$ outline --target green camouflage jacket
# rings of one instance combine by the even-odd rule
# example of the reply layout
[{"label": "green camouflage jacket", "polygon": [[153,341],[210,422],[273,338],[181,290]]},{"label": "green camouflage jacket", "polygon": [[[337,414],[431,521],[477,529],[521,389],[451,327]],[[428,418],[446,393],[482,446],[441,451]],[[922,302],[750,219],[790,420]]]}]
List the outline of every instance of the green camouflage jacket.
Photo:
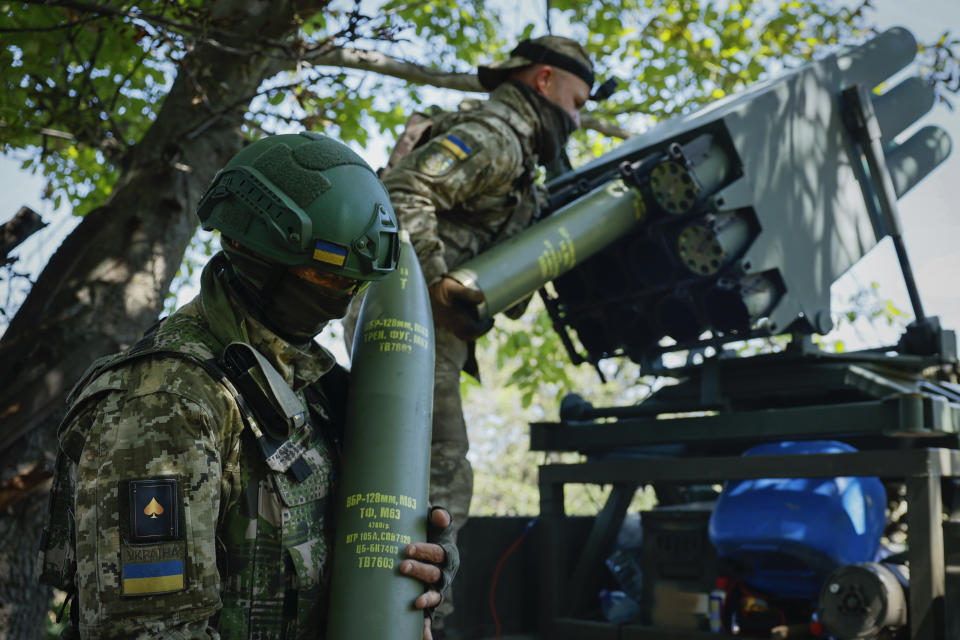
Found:
[{"label": "green camouflage jacket", "polygon": [[[200,295],[163,322],[148,338],[119,360],[115,359],[80,386],[59,433],[63,452],[75,464],[76,572],[80,633],[87,638],[317,638],[324,632],[331,536],[332,480],[336,460],[335,425],[323,396],[308,390],[335,365],[332,356],[316,344],[303,351],[285,342],[240,310],[222,281],[222,256],[215,256],[204,271]],[[246,343],[264,356],[309,410],[310,420],[303,423],[246,425],[229,383],[218,382],[201,363],[218,357],[229,343]]]},{"label": "green camouflage jacket", "polygon": [[428,285],[438,280],[443,274],[501,240],[527,227],[535,217],[540,199],[535,185],[538,141],[542,131],[540,118],[531,103],[516,86],[506,82],[493,90],[488,101],[466,101],[457,112],[445,112],[435,117],[429,131],[429,140],[416,147],[382,176],[402,227],[409,231]]}]

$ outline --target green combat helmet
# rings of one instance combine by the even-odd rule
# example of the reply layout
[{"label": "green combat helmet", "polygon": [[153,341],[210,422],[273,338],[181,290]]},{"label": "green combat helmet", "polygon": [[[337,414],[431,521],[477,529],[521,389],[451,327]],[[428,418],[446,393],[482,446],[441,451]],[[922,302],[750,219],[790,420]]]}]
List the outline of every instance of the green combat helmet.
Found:
[{"label": "green combat helmet", "polygon": [[198,204],[198,215],[205,230],[219,229],[225,242],[231,239],[277,265],[313,267],[355,280],[376,280],[384,277],[396,267],[400,248],[397,220],[385,188],[367,163],[344,144],[317,133],[303,132],[298,134],[277,135],[254,142],[234,156],[216,176]]}]

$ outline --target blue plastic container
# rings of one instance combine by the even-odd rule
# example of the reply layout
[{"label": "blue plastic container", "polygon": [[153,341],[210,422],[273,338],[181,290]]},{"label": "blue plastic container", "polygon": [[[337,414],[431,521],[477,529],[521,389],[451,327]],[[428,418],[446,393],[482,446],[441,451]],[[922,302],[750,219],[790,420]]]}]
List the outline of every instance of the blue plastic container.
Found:
[{"label": "blue plastic container", "polygon": [[[709,525],[709,535],[720,556],[728,559],[740,579],[753,588],[780,597],[815,600],[827,575],[839,565],[876,560],[885,523],[886,492],[878,478],[841,477],[825,479],[763,479],[726,482],[712,514]],[[855,448],[843,443],[831,441],[765,443],[749,449],[744,456],[812,454],[854,452]]]}]

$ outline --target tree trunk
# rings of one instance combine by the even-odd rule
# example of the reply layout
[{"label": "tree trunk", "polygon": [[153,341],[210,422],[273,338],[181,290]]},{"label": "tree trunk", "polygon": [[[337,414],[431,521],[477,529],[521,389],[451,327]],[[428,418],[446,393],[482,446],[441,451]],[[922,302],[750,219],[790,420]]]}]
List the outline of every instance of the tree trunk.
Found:
[{"label": "tree trunk", "polygon": [[[106,204],[88,214],[50,260],[0,342],[0,494],[11,496],[0,516],[0,638],[42,638],[50,591],[36,582],[37,543],[46,515],[47,483],[6,493],[26,471],[36,485],[37,465],[49,475],[55,456],[55,429],[65,410],[64,398],[87,366],[97,357],[127,347],[158,318],[164,298],[196,227],[195,204],[215,173],[242,145],[240,126],[249,101],[265,77],[275,70],[276,58],[265,55],[238,55],[214,44],[200,44],[180,61],[176,79],[155,121],[142,140],[129,150],[122,173]],[[296,0],[224,0],[213,5],[214,19],[233,32],[280,39],[295,31],[293,17],[298,8]]]}]

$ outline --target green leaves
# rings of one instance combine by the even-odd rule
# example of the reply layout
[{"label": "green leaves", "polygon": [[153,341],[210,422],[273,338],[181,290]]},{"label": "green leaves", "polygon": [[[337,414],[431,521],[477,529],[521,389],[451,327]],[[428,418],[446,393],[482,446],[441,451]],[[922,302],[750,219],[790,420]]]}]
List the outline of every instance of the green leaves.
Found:
[{"label": "green leaves", "polygon": [[388,24],[403,28],[404,37],[415,37],[428,47],[434,58],[431,62],[441,68],[453,68],[464,71],[500,52],[503,47],[505,30],[501,24],[496,12],[488,9],[486,0],[436,0],[429,2],[408,2],[404,0],[394,0],[383,5],[380,13],[389,14]]},{"label": "green leaves", "polygon": [[3,21],[11,31],[4,34],[0,70],[0,149],[31,149],[35,155],[34,169],[42,171],[49,181],[48,197],[55,200],[67,199],[81,216],[106,198],[117,175],[116,164],[146,130],[167,88],[164,71],[144,64],[152,54],[159,63],[163,58],[150,50],[158,41],[145,35],[133,22],[54,7],[5,5]]},{"label": "green leaves", "polygon": [[508,367],[512,372],[507,380],[507,384],[517,386],[521,391],[521,405],[525,408],[530,407],[537,392],[542,389],[556,389],[553,394],[573,386],[568,358],[559,339],[553,331],[550,319],[538,297],[536,304],[531,305],[531,310],[519,321],[497,318],[498,325],[490,339],[498,341],[497,356],[497,367],[503,369]]},{"label": "green leaves", "polygon": [[[93,174],[109,175],[152,123],[185,53],[207,42],[215,51],[269,50],[283,71],[265,81],[258,97],[251,96],[250,136],[302,127],[324,130],[359,144],[390,144],[410,112],[432,103],[456,104],[454,92],[442,94],[373,73],[309,65],[299,56],[326,48],[354,47],[446,72],[472,73],[478,63],[503,57],[514,41],[543,33],[546,25],[540,10],[515,10],[520,19],[505,25],[500,19],[502,0],[438,0],[412,3],[398,0],[369,4],[335,2],[297,17],[299,31],[286,42],[236,42],[229,37],[237,0],[132,3],[128,0],[113,0],[88,7],[8,3],[1,6],[4,28],[0,64],[0,149],[31,149],[52,186],[51,197],[69,198],[80,212],[92,206],[79,204],[85,193],[101,202],[109,191],[109,183],[92,178]],[[597,62],[598,77],[621,77],[621,91],[589,111],[594,118],[638,131],[659,120],[733,93],[773,70],[809,59],[816,50],[857,36],[864,26],[864,6],[846,10],[837,1],[793,0],[776,5],[761,0],[620,0],[616,2],[557,0],[549,4],[549,22],[557,32],[580,39]],[[930,51],[933,65],[953,57],[956,40],[945,35]],[[62,153],[66,142],[78,148],[72,161],[46,161],[46,155]],[[596,152],[597,137],[578,132],[578,149]],[[942,76],[943,85],[960,84],[956,66]],[[386,135],[385,143],[370,137],[373,132]]]},{"label": "green leaves", "polygon": [[789,2],[778,6],[757,0],[745,0],[730,3],[707,0],[650,0],[646,2],[595,3],[555,2],[553,15],[561,15],[573,25],[582,26],[589,35],[585,46],[598,62],[599,76],[615,75],[626,80],[624,90],[592,111],[590,115],[639,130],[658,120],[693,110],[708,102],[737,91],[772,72],[807,61],[818,50],[859,36],[861,19],[835,2]]}]

